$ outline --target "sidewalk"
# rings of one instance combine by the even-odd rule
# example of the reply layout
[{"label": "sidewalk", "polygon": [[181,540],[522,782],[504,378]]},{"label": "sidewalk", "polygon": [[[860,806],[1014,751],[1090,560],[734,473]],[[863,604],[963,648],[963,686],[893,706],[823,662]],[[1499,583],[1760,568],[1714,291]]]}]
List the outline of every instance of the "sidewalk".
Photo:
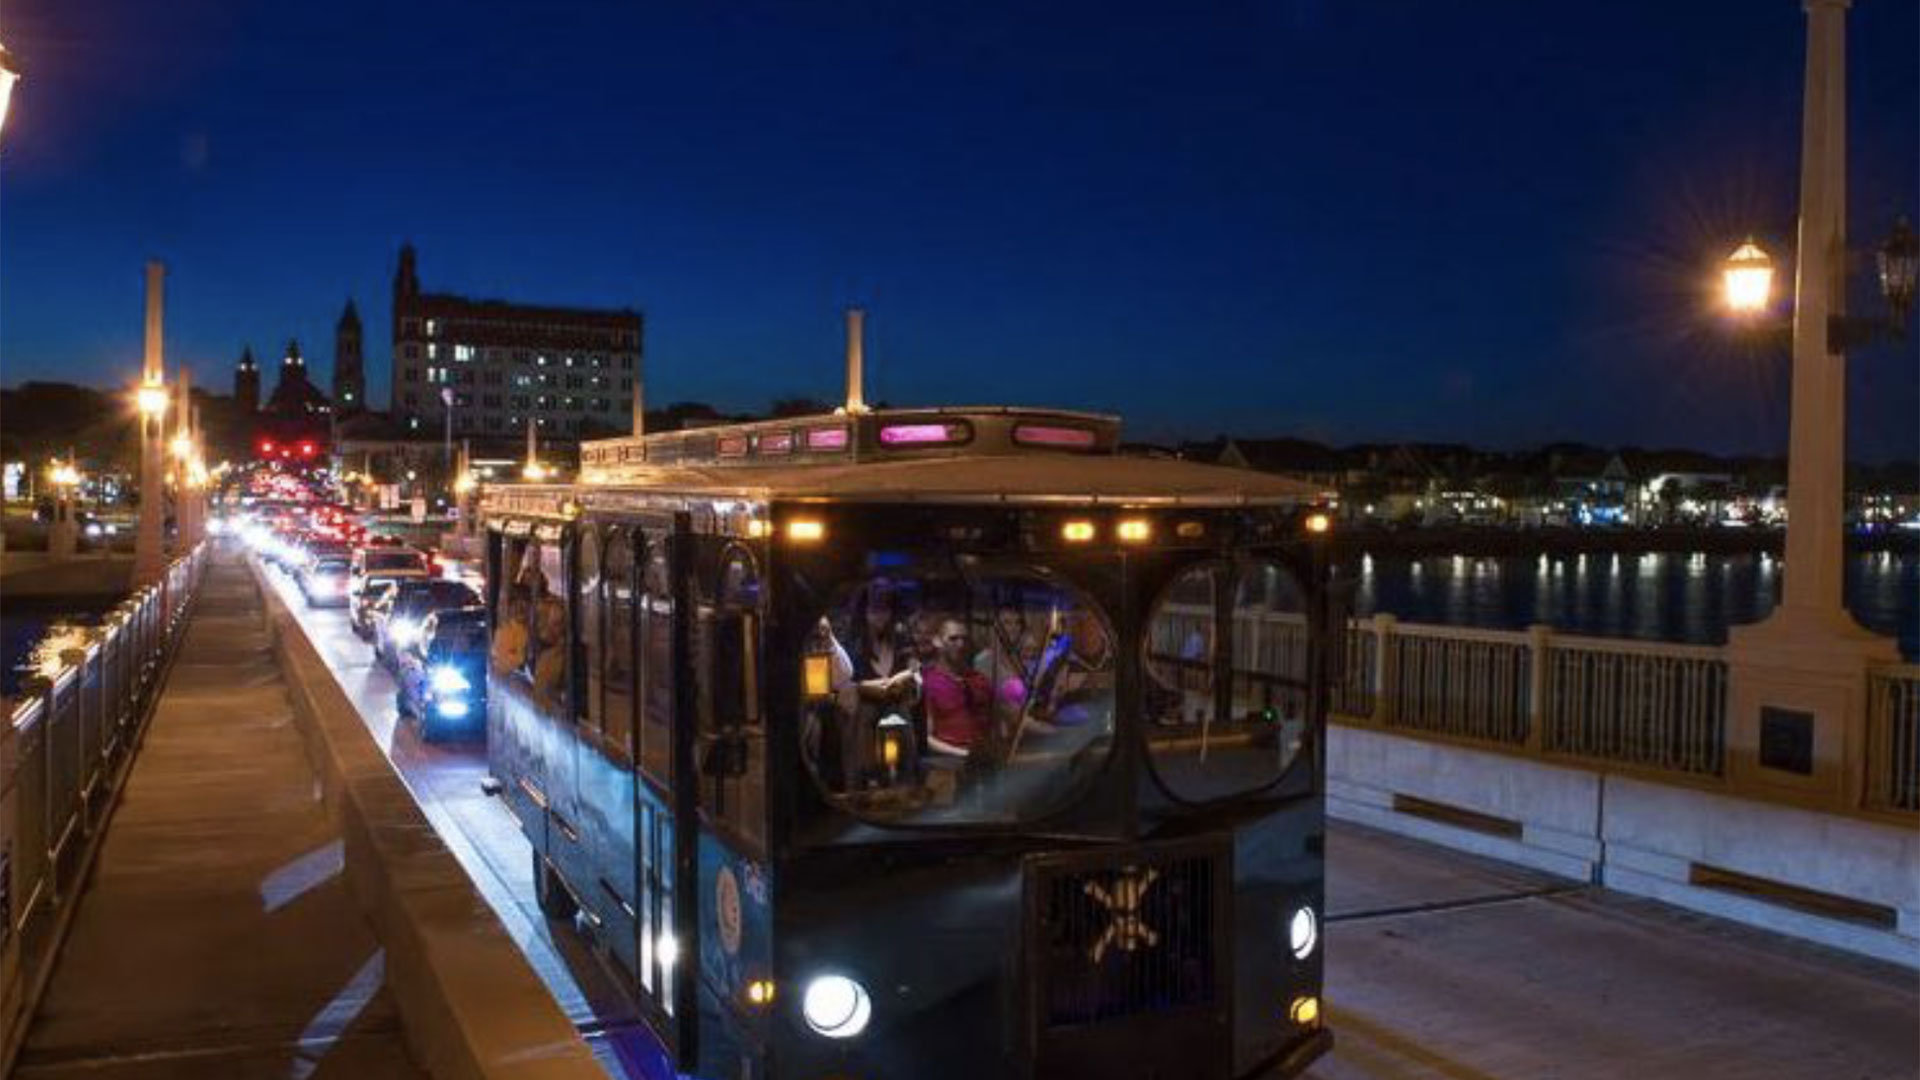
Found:
[{"label": "sidewalk", "polygon": [[262,622],[263,605],[250,574],[231,554],[217,555],[119,808],[13,1076],[19,1080],[154,1080],[189,1077],[385,1080],[423,1076],[407,1058],[396,1009],[384,986],[384,957],[342,879],[341,838],[329,819]]}]

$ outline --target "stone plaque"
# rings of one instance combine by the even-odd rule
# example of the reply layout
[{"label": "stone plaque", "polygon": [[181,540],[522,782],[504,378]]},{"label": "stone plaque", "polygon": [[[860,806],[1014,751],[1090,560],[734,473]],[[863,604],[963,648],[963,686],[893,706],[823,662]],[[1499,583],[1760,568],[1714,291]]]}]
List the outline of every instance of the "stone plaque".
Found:
[{"label": "stone plaque", "polygon": [[1814,715],[1809,712],[1764,705],[1760,711],[1759,761],[1762,767],[1807,776],[1813,775],[1813,753]]}]

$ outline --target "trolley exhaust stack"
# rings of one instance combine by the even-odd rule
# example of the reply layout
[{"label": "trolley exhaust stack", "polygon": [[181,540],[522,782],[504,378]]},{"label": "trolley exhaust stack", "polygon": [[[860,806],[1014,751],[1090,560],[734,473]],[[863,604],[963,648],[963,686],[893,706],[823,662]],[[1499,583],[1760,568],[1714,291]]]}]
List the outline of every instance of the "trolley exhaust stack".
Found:
[{"label": "trolley exhaust stack", "polygon": [[863,390],[864,377],[863,334],[864,311],[857,307],[848,309],[846,316],[847,323],[846,370],[846,400],[843,412],[857,414],[867,411]]}]

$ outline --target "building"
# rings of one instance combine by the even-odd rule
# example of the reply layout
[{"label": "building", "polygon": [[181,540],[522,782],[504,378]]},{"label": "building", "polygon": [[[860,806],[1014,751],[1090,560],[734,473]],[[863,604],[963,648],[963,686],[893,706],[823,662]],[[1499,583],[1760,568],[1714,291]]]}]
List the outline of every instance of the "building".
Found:
[{"label": "building", "polygon": [[330,401],[308,378],[305,362],[297,341],[290,341],[281,362],[278,379],[271,395],[254,419],[254,449],[262,457],[317,464],[325,460],[331,440],[332,410]]},{"label": "building", "polygon": [[258,411],[260,400],[260,374],[249,345],[245,348],[236,368],[233,381],[235,406],[237,411],[245,417]]},{"label": "building", "polygon": [[413,247],[403,245],[393,287],[393,357],[390,414],[403,432],[423,437],[444,433],[450,409],[453,435],[487,438],[522,432],[531,419],[548,438],[571,441],[631,431],[633,404],[642,371],[642,315],[633,311],[533,306],[422,291]]},{"label": "building", "polygon": [[336,326],[335,357],[332,381],[334,409],[343,416],[367,410],[365,382],[362,326],[353,302],[349,299]]}]

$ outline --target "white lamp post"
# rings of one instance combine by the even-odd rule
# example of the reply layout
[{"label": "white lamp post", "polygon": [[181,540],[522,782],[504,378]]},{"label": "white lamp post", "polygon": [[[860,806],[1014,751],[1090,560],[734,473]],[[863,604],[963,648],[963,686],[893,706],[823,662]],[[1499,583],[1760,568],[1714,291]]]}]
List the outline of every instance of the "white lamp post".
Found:
[{"label": "white lamp post", "polygon": [[164,504],[162,446],[164,432],[163,421],[170,399],[163,380],[162,333],[164,266],[157,261],[150,261],[146,268],[145,348],[142,380],[134,395],[141,425],[141,452],[140,505],[137,525],[133,581],[136,586],[158,583],[164,572]]},{"label": "white lamp post", "polygon": [[[1761,623],[1732,628],[1729,645],[1729,777],[1744,785],[1763,786],[1829,805],[1857,805],[1864,773],[1867,668],[1874,663],[1898,659],[1895,642],[1864,631],[1844,608],[1841,589],[1844,552],[1845,350],[1865,323],[1845,315],[1845,14],[1850,0],[1803,0],[1808,25],[1799,214],[1792,335],[1792,376],[1785,581],[1780,605]],[[1723,271],[1728,303],[1737,313],[1756,314],[1767,309],[1773,267],[1765,252],[1750,241],[1732,254]]]}]

